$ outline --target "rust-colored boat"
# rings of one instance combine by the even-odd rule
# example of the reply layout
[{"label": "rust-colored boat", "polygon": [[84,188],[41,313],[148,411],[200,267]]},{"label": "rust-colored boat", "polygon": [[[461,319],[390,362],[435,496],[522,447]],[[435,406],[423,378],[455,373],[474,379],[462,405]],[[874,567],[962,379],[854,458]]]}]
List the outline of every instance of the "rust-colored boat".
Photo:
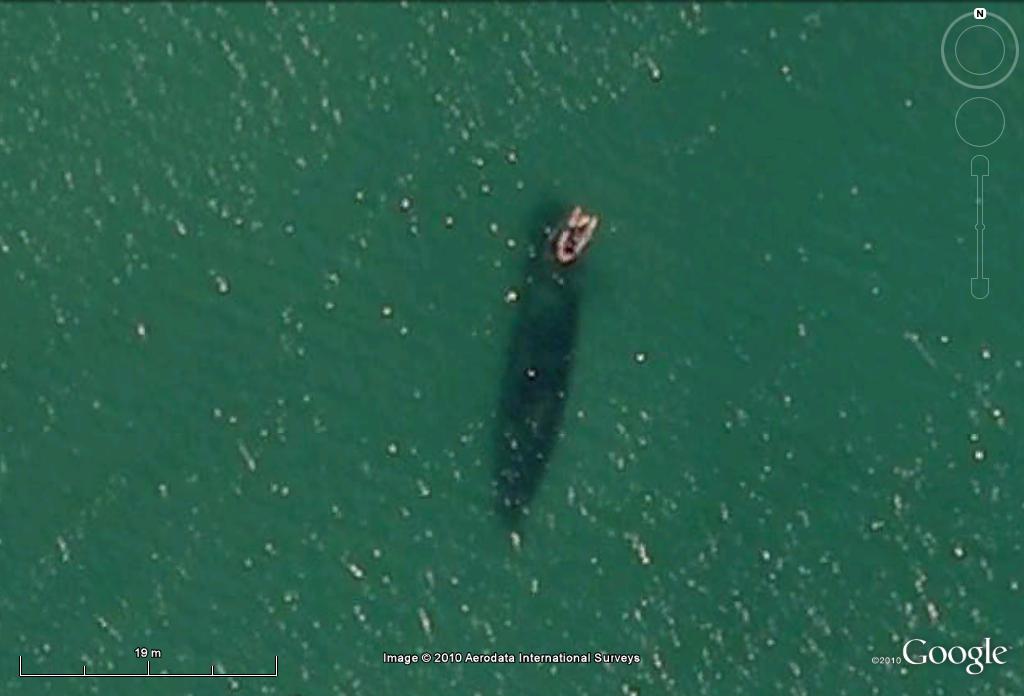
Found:
[{"label": "rust-colored boat", "polygon": [[599,217],[585,212],[580,206],[575,206],[564,226],[557,231],[553,239],[553,250],[556,261],[563,266],[571,265],[579,259],[592,240],[599,222]]}]

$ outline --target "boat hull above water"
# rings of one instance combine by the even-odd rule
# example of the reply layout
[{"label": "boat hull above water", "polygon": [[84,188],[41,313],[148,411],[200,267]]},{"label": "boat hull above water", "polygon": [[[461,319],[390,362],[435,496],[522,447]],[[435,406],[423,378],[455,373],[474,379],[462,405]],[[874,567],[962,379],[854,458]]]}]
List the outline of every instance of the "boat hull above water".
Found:
[{"label": "boat hull above water", "polygon": [[568,266],[579,260],[590,244],[599,223],[599,217],[585,212],[580,206],[576,206],[563,226],[556,231],[552,241],[552,248],[555,259],[561,266]]}]

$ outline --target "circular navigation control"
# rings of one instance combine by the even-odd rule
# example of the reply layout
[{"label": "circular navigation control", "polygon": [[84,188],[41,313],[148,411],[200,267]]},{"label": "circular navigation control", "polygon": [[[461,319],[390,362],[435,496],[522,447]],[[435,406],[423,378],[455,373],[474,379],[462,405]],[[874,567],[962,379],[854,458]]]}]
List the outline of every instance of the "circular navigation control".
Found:
[{"label": "circular navigation control", "polygon": [[955,19],[947,28],[943,35],[940,47],[942,62],[947,72],[957,83],[972,89],[987,89],[999,85],[1009,77],[1018,63],[1020,48],[1016,34],[1010,24],[998,14],[988,12],[984,19],[975,19],[974,13],[968,12]]},{"label": "circular navigation control", "polygon": [[1006,123],[1004,112],[997,102],[987,97],[978,96],[967,100],[959,107],[955,115],[955,129],[961,140],[972,147],[981,148],[987,147],[997,142],[1004,132]]}]

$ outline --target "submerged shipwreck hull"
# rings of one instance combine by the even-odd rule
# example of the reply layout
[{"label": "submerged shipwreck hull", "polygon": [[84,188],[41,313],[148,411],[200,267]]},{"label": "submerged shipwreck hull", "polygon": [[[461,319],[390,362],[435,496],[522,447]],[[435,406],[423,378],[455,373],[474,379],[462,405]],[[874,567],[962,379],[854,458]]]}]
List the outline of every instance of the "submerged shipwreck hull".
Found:
[{"label": "submerged shipwreck hull", "polygon": [[[533,254],[527,263],[519,295],[517,315],[508,346],[496,426],[495,449],[495,473],[496,503],[501,514],[512,529],[518,529],[522,516],[527,513],[547,470],[547,465],[561,435],[580,324],[580,279],[578,272],[566,273],[564,268],[576,261],[589,243],[597,224],[596,216],[582,217],[582,210],[577,207],[569,217],[549,238],[550,253]],[[567,241],[567,235],[585,232],[587,239],[582,245],[578,237],[570,256],[559,257],[559,244]]]}]

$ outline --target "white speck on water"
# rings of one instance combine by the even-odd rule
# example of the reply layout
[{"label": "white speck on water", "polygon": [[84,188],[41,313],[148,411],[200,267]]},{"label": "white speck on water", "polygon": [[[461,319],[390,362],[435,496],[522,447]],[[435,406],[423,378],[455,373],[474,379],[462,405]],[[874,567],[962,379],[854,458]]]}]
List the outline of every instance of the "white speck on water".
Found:
[{"label": "white speck on water", "polygon": [[650,79],[654,82],[659,82],[662,77],[662,73],[660,68],[652,59],[648,59],[648,64]]},{"label": "white speck on water", "polygon": [[859,190],[859,186],[855,184],[855,185],[851,186],[850,191],[851,196],[858,196],[860,192]]},{"label": "white speck on water", "polygon": [[937,368],[937,362],[922,342],[919,335],[915,332],[909,330],[904,332],[903,337],[914,345],[915,348],[928,365],[933,368]]},{"label": "white speck on water", "polygon": [[237,443],[238,450],[244,461],[247,469],[251,472],[256,471],[256,460],[251,454],[246,445],[243,441],[239,440]]},{"label": "white speck on water", "polygon": [[651,565],[651,559],[646,546],[637,534],[633,533],[628,533],[624,536],[629,540],[634,551],[637,555],[642,565]]},{"label": "white speck on water", "polygon": [[147,327],[143,322],[139,322],[136,327],[136,333],[139,338],[143,339],[147,338]]},{"label": "white speck on water", "polygon": [[991,350],[987,347],[982,347],[980,354],[982,359],[987,360],[991,359],[992,355]]},{"label": "white speck on water", "polygon": [[222,295],[230,293],[230,286],[228,281],[225,277],[220,275],[215,275],[215,281],[217,292]]},{"label": "white speck on water", "polygon": [[986,454],[984,449],[979,447],[974,450],[973,454],[973,458],[975,462],[981,462],[985,460]]},{"label": "white speck on water", "polygon": [[365,624],[367,621],[367,616],[365,612],[360,605],[356,604],[353,608],[353,614],[357,619],[361,623]]},{"label": "white speck on water", "polygon": [[418,613],[419,621],[422,629],[427,636],[432,636],[433,630],[433,625],[429,615],[425,608],[419,608]]},{"label": "white speck on water", "polygon": [[634,356],[635,362],[640,363],[644,363],[647,357],[645,352],[636,352]]},{"label": "white speck on water", "polygon": [[393,313],[393,308],[389,305],[384,305],[381,310],[381,316],[384,318],[388,318],[392,317]]},{"label": "white speck on water", "polygon": [[393,442],[387,444],[386,450],[389,455],[394,456],[398,454],[398,445]]},{"label": "white speck on water", "polygon": [[505,295],[505,302],[510,304],[518,301],[519,297],[518,292],[514,289],[509,289]]}]

